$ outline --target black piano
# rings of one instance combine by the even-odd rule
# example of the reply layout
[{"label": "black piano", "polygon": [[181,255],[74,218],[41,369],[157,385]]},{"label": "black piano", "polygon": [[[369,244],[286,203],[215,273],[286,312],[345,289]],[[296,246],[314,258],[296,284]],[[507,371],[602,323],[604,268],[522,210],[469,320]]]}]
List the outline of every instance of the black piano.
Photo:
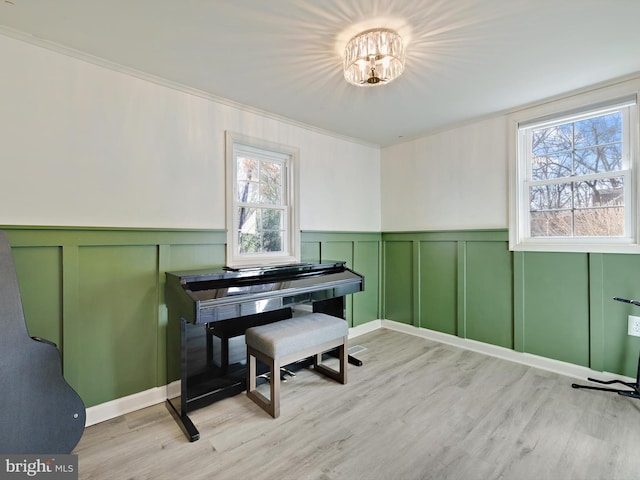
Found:
[{"label": "black piano", "polygon": [[[180,396],[166,399],[168,408],[191,442],[199,439],[199,432],[188,417],[189,412],[246,390],[246,348],[243,335],[247,328],[286,319],[309,312],[321,312],[345,319],[345,295],[364,290],[364,277],[345,266],[345,262],[327,262],[235,269],[226,267],[221,269],[166,273],[166,302],[168,310],[167,349],[168,382],[180,379]],[[349,362],[359,365],[359,360],[350,357]]]}]

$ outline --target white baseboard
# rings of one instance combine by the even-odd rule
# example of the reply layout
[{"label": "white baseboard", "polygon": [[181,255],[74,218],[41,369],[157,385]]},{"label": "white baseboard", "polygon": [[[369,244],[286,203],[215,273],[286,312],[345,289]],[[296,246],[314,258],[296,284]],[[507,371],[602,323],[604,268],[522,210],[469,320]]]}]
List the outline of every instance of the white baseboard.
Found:
[{"label": "white baseboard", "polygon": [[627,382],[635,382],[635,379],[607,372],[601,372],[585,367],[561,361],[526,353],[518,352],[510,349],[435,331],[388,320],[381,320],[381,327],[417,336],[431,340],[514,362],[537,368],[584,381],[589,377],[597,377],[603,380],[621,380]]},{"label": "white baseboard", "polygon": [[358,326],[349,329],[349,339],[352,339],[364,334],[372,332],[378,329],[382,328],[382,320],[374,320]]},{"label": "white baseboard", "polygon": [[180,382],[177,381],[167,385],[150,389],[94,406],[86,409],[86,426],[90,426],[134,411],[164,402],[168,398],[172,398],[180,394]]},{"label": "white baseboard", "polygon": [[[354,339],[361,335],[383,328],[400,332],[484,354],[585,381],[589,377],[595,376],[603,380],[621,380],[627,382],[635,382],[635,379],[605,372],[597,372],[589,368],[530,354],[519,352],[506,348],[488,344],[435,331],[388,320],[375,320],[349,329],[349,338]],[[180,384],[178,380],[168,385],[154,388],[91,407],[86,410],[86,427],[153,405],[164,402],[168,398],[174,398],[180,394]]]}]

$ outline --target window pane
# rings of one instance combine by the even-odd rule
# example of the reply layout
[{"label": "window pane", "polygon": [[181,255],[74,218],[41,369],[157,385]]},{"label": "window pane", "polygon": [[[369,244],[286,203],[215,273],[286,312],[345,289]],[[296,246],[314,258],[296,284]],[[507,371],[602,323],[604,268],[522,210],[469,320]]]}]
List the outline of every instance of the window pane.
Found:
[{"label": "window pane", "polygon": [[261,184],[260,195],[260,202],[265,204],[278,205],[282,204],[281,200],[282,196],[281,188],[279,185],[267,184]]},{"label": "window pane", "polygon": [[589,147],[594,146],[615,143],[620,143],[622,140],[622,116],[620,112],[615,112],[610,114],[604,115],[575,122],[574,145],[575,148]]},{"label": "window pane", "polygon": [[279,252],[283,251],[283,231],[266,231],[263,235],[263,251],[268,252]]},{"label": "window pane", "polygon": [[623,181],[622,177],[607,178],[589,181],[575,182],[574,191],[574,208],[583,208],[597,206],[622,206],[624,202],[624,194]]},{"label": "window pane", "polygon": [[621,144],[615,144],[613,145],[577,150],[574,157],[575,161],[575,173],[579,175],[612,171],[621,170],[622,166]]},{"label": "window pane", "polygon": [[283,230],[282,215],[281,210],[271,209],[262,209],[262,219],[261,228],[264,230]]},{"label": "window pane", "polygon": [[278,184],[278,185],[282,183],[281,176],[282,178],[282,165],[279,163],[263,161],[261,165],[260,181],[264,183],[274,184]]},{"label": "window pane", "polygon": [[557,184],[541,185],[530,187],[530,210],[533,211],[557,209],[571,208],[571,183],[561,183]]},{"label": "window pane", "polygon": [[530,212],[531,218],[530,232],[532,237],[562,237],[571,236],[572,232],[572,225],[571,227],[572,218],[571,211],[567,210],[555,210],[557,211]]},{"label": "window pane", "polygon": [[258,202],[259,198],[259,184],[252,182],[242,181],[238,183],[238,201],[245,203],[254,203]]},{"label": "window pane", "polygon": [[620,207],[614,207],[612,208],[597,208],[578,210],[575,213],[575,236],[617,236],[619,237],[624,235],[624,208]]},{"label": "window pane", "polygon": [[244,233],[254,233],[257,231],[258,219],[258,211],[254,208],[250,208],[240,207],[238,210],[238,230]]},{"label": "window pane", "polygon": [[284,247],[283,239],[285,234],[283,226],[283,210],[276,209],[238,208],[239,218],[238,241],[239,249],[240,253],[282,252]]},{"label": "window pane", "polygon": [[532,180],[544,180],[556,178],[567,177],[571,175],[572,171],[572,157],[570,153],[563,153],[555,155],[543,155],[534,157],[532,161]]},{"label": "window pane", "polygon": [[261,246],[260,235],[255,234],[251,233],[246,233],[240,232],[239,235],[238,244],[240,253],[257,253],[261,252]]},{"label": "window pane", "polygon": [[237,164],[237,180],[252,180],[257,181],[258,173],[258,162],[259,161],[243,157],[239,157]]},{"label": "window pane", "polygon": [[260,202],[276,205],[280,205],[282,196],[282,165],[278,163],[268,162],[262,162],[261,166],[260,177],[261,189],[260,193],[261,195]]},{"label": "window pane", "polygon": [[533,131],[532,140],[532,152],[534,156],[541,156],[564,151],[570,151],[572,147],[572,124],[564,124]]}]

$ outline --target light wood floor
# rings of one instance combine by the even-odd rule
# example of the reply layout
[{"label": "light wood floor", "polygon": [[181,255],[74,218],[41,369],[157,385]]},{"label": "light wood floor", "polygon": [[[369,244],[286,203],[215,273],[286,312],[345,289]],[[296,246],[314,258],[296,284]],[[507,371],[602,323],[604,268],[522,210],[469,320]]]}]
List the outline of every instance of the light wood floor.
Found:
[{"label": "light wood floor", "polygon": [[190,415],[202,435],[200,441],[189,443],[163,404],[151,407],[87,428],[74,453],[78,454],[80,479],[279,479],[402,480],[425,479],[535,479],[640,479],[640,401],[609,393],[571,389],[573,379],[397,332],[382,329],[359,337],[351,342],[367,348],[356,355],[365,362],[363,367],[348,366],[349,384],[341,385],[306,369],[282,386],[280,419],[272,419],[242,394],[196,411]]}]

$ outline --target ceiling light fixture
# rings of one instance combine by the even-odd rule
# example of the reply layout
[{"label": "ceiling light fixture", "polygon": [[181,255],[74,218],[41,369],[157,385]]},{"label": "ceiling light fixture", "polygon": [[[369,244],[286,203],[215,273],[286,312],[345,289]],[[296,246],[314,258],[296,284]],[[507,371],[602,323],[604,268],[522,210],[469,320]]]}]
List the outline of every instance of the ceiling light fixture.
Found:
[{"label": "ceiling light fixture", "polygon": [[353,37],[346,45],[344,56],[344,77],[350,83],[357,86],[372,86],[385,84],[390,82],[403,73],[405,60],[405,50],[402,38],[396,31],[384,28],[377,28],[364,31]]}]

